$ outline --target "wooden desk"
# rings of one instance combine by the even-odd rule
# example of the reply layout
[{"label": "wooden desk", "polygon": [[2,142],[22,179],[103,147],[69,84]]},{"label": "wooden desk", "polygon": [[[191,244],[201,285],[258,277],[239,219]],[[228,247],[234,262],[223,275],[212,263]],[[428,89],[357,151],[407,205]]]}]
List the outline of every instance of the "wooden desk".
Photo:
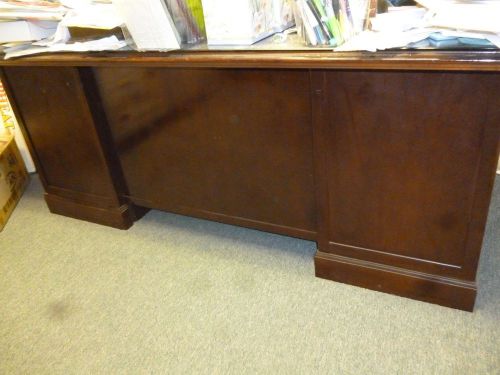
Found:
[{"label": "wooden desk", "polygon": [[0,62],[10,96],[27,137],[46,191],[45,199],[52,212],[124,229],[129,228],[149,207],[317,241],[318,251],[315,258],[316,276],[461,309],[472,311],[477,290],[475,279],[499,151],[500,117],[500,52],[388,52],[375,54],[316,52],[222,52],[193,52],[126,54],[55,55]]}]

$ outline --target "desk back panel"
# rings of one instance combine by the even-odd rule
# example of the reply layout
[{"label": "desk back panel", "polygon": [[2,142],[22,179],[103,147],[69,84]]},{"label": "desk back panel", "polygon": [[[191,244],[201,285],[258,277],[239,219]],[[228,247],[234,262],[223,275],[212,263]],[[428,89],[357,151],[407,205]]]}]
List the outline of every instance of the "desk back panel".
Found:
[{"label": "desk back panel", "polygon": [[316,231],[313,167],[310,85],[308,72],[287,70],[113,68],[95,68],[94,73],[132,201],[140,205],[233,223],[300,237],[314,239]]}]

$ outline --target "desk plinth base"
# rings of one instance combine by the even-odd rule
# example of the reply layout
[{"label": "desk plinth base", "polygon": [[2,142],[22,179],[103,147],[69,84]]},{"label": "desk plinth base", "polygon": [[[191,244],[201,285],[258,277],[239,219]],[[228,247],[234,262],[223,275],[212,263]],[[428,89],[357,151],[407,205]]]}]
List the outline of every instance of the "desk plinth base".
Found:
[{"label": "desk plinth base", "polygon": [[51,194],[45,193],[45,200],[49,208],[50,212],[61,215],[94,223],[108,226],[119,229],[125,230],[130,228],[136,220],[140,219],[148,210],[133,205],[128,203],[122,204],[121,206],[109,208],[95,207]]},{"label": "desk plinth base", "polygon": [[401,268],[356,259],[318,251],[315,256],[315,268],[316,276],[322,278],[391,294],[458,309],[473,312],[477,289],[476,283],[413,271]]}]

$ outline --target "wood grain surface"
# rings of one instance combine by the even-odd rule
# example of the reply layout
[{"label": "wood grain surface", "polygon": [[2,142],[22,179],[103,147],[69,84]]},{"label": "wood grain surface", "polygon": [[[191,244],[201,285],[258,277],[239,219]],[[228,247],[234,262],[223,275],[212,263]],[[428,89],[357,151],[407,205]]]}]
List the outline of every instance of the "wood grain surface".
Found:
[{"label": "wood grain surface", "polygon": [[284,70],[251,70],[107,68],[95,69],[99,88],[131,197],[135,201],[148,206],[204,217],[234,219],[236,224],[246,220],[249,226],[263,228],[266,224],[283,233],[314,239],[316,231],[312,141],[310,121],[310,90],[308,72]]},{"label": "wood grain surface", "polygon": [[474,51],[452,51],[424,50],[420,51],[402,50],[370,52],[338,52],[313,50],[293,51],[198,51],[181,50],[168,52],[104,52],[80,54],[75,53],[46,54],[7,60],[0,60],[0,66],[106,66],[111,67],[126,66],[204,68],[247,68],[262,69],[273,68],[318,69],[344,69],[423,70],[429,71],[436,70],[479,71],[500,71],[500,51],[496,50]]},{"label": "wood grain surface", "polygon": [[[488,74],[381,72],[325,72],[328,122],[318,125],[326,127],[327,138],[326,145],[328,201],[324,203],[329,212],[328,239],[331,250],[341,255],[373,261],[384,261],[396,266],[410,266],[421,271],[434,272],[475,279],[475,265],[466,262],[468,251],[477,251],[481,246],[480,240],[471,246],[470,241],[474,226],[478,225],[484,230],[486,215],[475,217],[478,202],[491,194],[494,160],[485,160],[484,154],[496,155],[500,128],[500,76]],[[488,164],[488,173],[479,172],[483,164]],[[487,190],[478,190],[478,186],[486,186]]]}]

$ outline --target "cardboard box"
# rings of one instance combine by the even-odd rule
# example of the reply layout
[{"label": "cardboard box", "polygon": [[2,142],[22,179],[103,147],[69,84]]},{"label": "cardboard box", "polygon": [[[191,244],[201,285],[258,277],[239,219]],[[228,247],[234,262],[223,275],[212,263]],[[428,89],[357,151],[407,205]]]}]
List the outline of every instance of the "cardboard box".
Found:
[{"label": "cardboard box", "polygon": [[5,132],[0,132],[0,231],[3,229],[7,221],[21,197],[29,181],[29,177],[25,166],[12,134]]}]

